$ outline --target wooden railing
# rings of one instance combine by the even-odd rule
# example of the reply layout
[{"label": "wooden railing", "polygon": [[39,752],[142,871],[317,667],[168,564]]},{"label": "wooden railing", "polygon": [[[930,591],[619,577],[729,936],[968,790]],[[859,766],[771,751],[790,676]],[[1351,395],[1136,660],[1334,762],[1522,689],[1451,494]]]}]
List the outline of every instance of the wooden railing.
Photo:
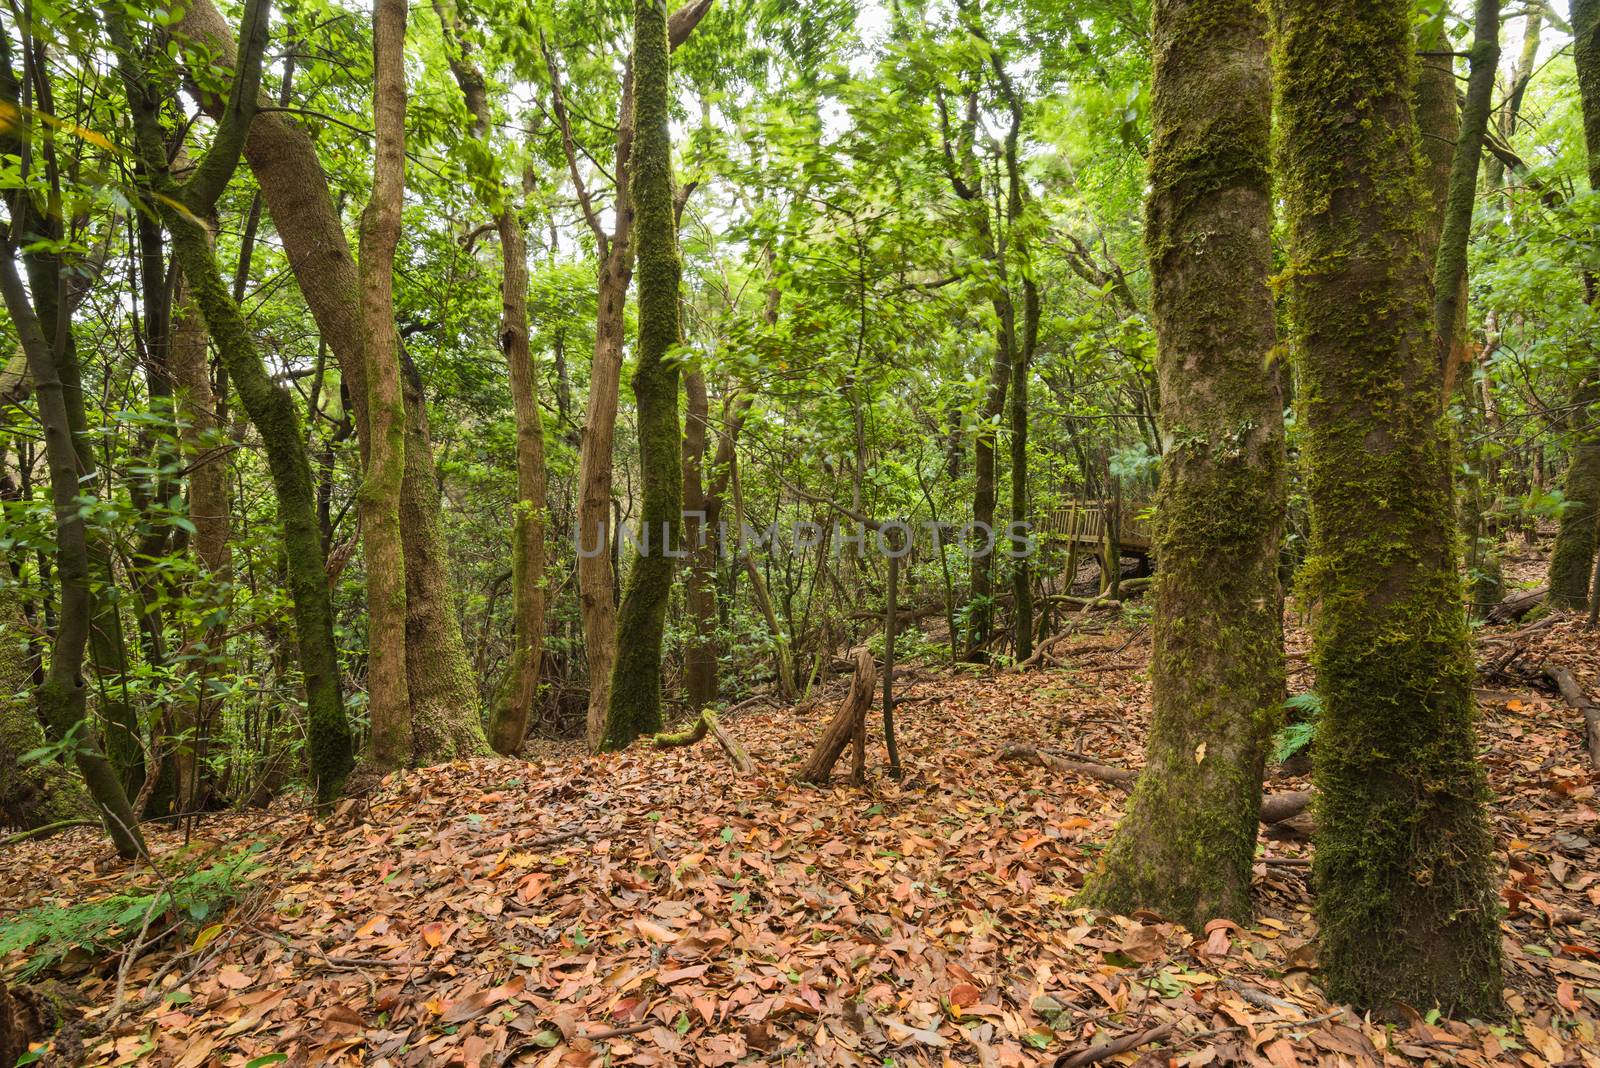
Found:
[{"label": "wooden railing", "polygon": [[[1073,500],[1059,507],[1047,516],[1041,534],[1053,541],[1099,546],[1105,542],[1108,502],[1096,500]],[[1119,548],[1124,552],[1135,555],[1149,554],[1153,541],[1152,522],[1138,517],[1147,507],[1142,503],[1125,501],[1121,503],[1118,531]]]}]

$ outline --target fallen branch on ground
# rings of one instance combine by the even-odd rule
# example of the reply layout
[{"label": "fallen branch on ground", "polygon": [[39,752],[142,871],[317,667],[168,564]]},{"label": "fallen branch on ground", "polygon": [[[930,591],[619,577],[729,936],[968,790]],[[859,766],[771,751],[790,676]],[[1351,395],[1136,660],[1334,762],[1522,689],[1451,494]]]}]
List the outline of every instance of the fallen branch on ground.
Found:
[{"label": "fallen branch on ground", "polygon": [[1063,1053],[1054,1061],[1054,1068],[1077,1068],[1098,1063],[1122,1053],[1163,1038],[1174,1029],[1175,1023],[1168,1023],[1150,1029],[1107,1042],[1095,1045],[1075,1053]]},{"label": "fallen branch on ground", "polygon": [[1541,587],[1510,596],[1488,610],[1485,614],[1485,619],[1490,622],[1499,623],[1516,622],[1543,602],[1548,592],[1548,586]]},{"label": "fallen branch on ground", "polygon": [[[1030,763],[1110,783],[1126,791],[1130,791],[1139,774],[1137,770],[1069,759],[1026,744],[1014,743],[1005,746],[997,758],[1003,762]],[[1262,799],[1260,817],[1262,823],[1271,824],[1280,823],[1297,816],[1308,807],[1313,794],[1305,791],[1287,791],[1267,795]]]},{"label": "fallen branch on ground", "polygon": [[1569,669],[1558,665],[1546,664],[1543,669],[1544,674],[1556,684],[1563,698],[1570,707],[1582,714],[1585,724],[1585,739],[1592,769],[1600,770],[1600,706],[1589,700],[1582,687]]},{"label": "fallen branch on ground", "polygon": [[753,762],[741,745],[722,726],[713,710],[704,709],[691,729],[680,733],[659,733],[654,736],[653,743],[656,748],[665,748],[692,745],[702,740],[708,732],[712,734],[735,770],[743,774],[751,774],[755,770]]}]

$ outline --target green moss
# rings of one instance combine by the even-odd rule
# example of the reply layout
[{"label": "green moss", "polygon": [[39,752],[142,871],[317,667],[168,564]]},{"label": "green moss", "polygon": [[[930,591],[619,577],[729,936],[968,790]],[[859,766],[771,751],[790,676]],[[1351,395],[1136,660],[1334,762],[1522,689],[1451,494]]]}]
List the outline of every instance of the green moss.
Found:
[{"label": "green moss", "polygon": [[1412,51],[1409,5],[1393,0],[1341,0],[1329,5],[1279,5],[1276,78],[1282,133],[1277,167],[1291,232],[1290,304],[1305,442],[1302,454],[1312,509],[1312,551],[1300,578],[1301,597],[1318,605],[1313,660],[1325,706],[1317,737],[1318,833],[1314,876],[1325,982],[1333,999],[1386,1009],[1397,1002],[1480,1015],[1498,1011],[1500,980],[1492,842],[1483,807],[1485,787],[1476,752],[1471,659],[1457,570],[1448,438],[1440,418],[1428,275],[1422,240],[1429,203],[1420,185],[1416,127],[1411,116]]}]

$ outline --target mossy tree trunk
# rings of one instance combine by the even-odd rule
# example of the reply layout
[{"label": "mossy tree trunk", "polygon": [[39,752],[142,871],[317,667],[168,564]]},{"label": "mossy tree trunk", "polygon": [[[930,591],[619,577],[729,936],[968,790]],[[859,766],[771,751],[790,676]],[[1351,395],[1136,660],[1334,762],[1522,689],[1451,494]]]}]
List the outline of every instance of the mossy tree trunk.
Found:
[{"label": "mossy tree trunk", "polygon": [[681,443],[678,410],[679,371],[672,351],[680,342],[680,259],[678,255],[669,121],[670,51],[665,0],[634,0],[634,124],[636,139],[631,193],[639,284],[638,356],[632,380],[635,393],[643,484],[641,551],[633,563],[617,619],[617,650],[601,744],[602,749],[622,749],[640,734],[657,732],[661,725],[660,698],[661,647],[681,528],[682,496]]},{"label": "mossy tree trunk", "polygon": [[0,823],[27,830],[65,820],[92,817],[95,811],[81,781],[62,763],[52,759],[22,763],[22,756],[46,745],[46,739],[32,702],[15,697],[31,688],[31,653],[25,637],[28,632],[18,585],[12,579],[4,555],[0,554],[0,643]]},{"label": "mossy tree trunk", "polygon": [[1265,755],[1283,701],[1284,675],[1278,553],[1287,503],[1282,392],[1274,363],[1275,313],[1268,278],[1271,266],[1270,99],[1265,13],[1253,0],[1157,0],[1153,13],[1154,81],[1146,243],[1151,270],[1163,439],[1153,625],[1152,723],[1144,769],[1087,896],[1096,906],[1124,913],[1150,908],[1199,932],[1212,917],[1247,922]]},{"label": "mossy tree trunk", "polygon": [[[1575,439],[1564,488],[1567,507],[1562,515],[1549,569],[1550,602],[1553,607],[1579,609],[1588,605],[1591,596],[1600,597],[1600,590],[1589,589],[1600,535],[1600,370],[1589,368],[1573,394],[1570,421]],[[1592,190],[1600,190],[1600,0],[1572,0],[1570,13],[1586,143],[1589,182]],[[1591,278],[1585,288],[1592,302],[1595,284]],[[1586,355],[1592,364],[1596,354],[1592,351]]]},{"label": "mossy tree trunk", "polygon": [[368,755],[375,770],[384,771],[411,764],[415,755],[406,663],[406,581],[399,509],[405,461],[404,397],[394,328],[393,269],[400,228],[405,176],[405,103],[404,47],[408,0],[376,0],[373,27],[375,141],[372,189],[360,223],[359,266],[363,336],[366,358],[369,435],[365,476],[359,494],[367,584],[369,650],[367,667],[371,731]]},{"label": "mossy tree trunk", "polygon": [[[635,122],[633,101],[635,78],[631,57],[623,77],[612,172],[615,181],[614,226],[609,234],[602,225],[581,172],[578,150],[564,102],[560,70],[550,49],[543,50],[551,87],[551,109],[558,125],[569,173],[579,205],[599,249],[595,340],[579,459],[577,525],[579,605],[588,670],[589,693],[586,714],[586,741],[592,751],[600,747],[609,705],[616,646],[617,619],[612,536],[612,456],[625,327],[626,294],[632,278],[632,238],[634,207],[630,201]],[[667,27],[669,53],[689,37],[711,6],[712,0],[691,0],[673,12]]]},{"label": "mossy tree trunk", "polygon": [[210,149],[181,186],[169,171],[158,100],[144,82],[140,50],[124,12],[109,10],[106,24],[130,107],[143,172],[139,175],[172,238],[173,252],[205,320],[221,360],[263,442],[277,499],[296,626],[297,646],[305,683],[311,772],[319,802],[332,801],[341,788],[352,762],[350,736],[342,699],[332,624],[332,608],[309,463],[296,402],[290,393],[271,378],[244,317],[226,285],[202,219],[210,216],[237,166],[257,100],[262,54],[267,34],[269,0],[250,0],[244,12],[236,73]]},{"label": "mossy tree trunk", "polygon": [[[400,508],[406,587],[406,669],[416,759],[427,764],[486,752],[478,696],[459,621],[440,516],[438,485],[422,383],[400,347],[405,405],[405,456]],[[358,272],[337,206],[311,137],[286,114],[271,111],[254,116],[243,151],[255,176],[294,277],[322,336],[334,353],[350,398],[362,454],[370,450],[367,375]],[[189,0],[176,27],[179,43],[192,40],[225,65],[233,65],[237,47],[212,0]],[[202,107],[214,120],[223,114],[224,100],[210,93],[197,94]]]},{"label": "mossy tree trunk", "polygon": [[1324,707],[1317,740],[1318,826],[1313,874],[1322,944],[1322,971],[1331,997],[1366,1007],[1412,1006],[1485,1016],[1497,1012],[1501,986],[1496,891],[1471,688],[1473,669],[1456,565],[1449,440],[1441,419],[1429,279],[1421,241],[1428,202],[1416,168],[1417,132],[1410,105],[1414,45],[1406,0],[1277,0],[1278,179],[1288,218],[1292,350],[1298,363],[1306,477],[1312,512],[1312,553],[1299,582],[1302,597],[1318,604],[1313,659]]}]

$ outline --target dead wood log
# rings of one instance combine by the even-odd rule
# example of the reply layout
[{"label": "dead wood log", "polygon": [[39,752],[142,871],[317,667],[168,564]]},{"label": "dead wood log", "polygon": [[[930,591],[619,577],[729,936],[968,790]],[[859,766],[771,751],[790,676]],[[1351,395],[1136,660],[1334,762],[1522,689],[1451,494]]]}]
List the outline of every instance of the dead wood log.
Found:
[{"label": "dead wood log", "polygon": [[1113,784],[1126,791],[1131,789],[1138,776],[1138,771],[1090,762],[1072,760],[1026,744],[1012,743],[1002,749],[998,758],[1003,762],[1031,763],[1057,770],[1092,778]]},{"label": "dead wood log", "polygon": [[1563,698],[1570,707],[1582,715],[1585,723],[1585,739],[1592,769],[1600,770],[1600,706],[1589,700],[1582,687],[1570,670],[1558,665],[1546,664],[1543,669],[1544,674],[1556,684]]},{"label": "dead wood log", "polygon": [[1488,622],[1503,623],[1516,622],[1543,602],[1548,592],[1548,586],[1541,587],[1510,596],[1488,610],[1484,617]]},{"label": "dead wood log", "polygon": [[[1066,758],[1029,745],[1013,743],[1002,748],[998,758],[1004,762],[1030,763],[1107,782],[1125,791],[1131,791],[1139,774],[1137,770]],[[1299,815],[1307,808],[1313,795],[1304,791],[1286,791],[1267,795],[1261,800],[1260,821],[1269,825],[1283,822]]]},{"label": "dead wood log", "polygon": [[832,769],[847,745],[855,742],[857,747],[853,771],[856,776],[864,775],[865,718],[871,703],[876,679],[876,666],[869,651],[864,646],[853,649],[854,671],[849,692],[827,725],[811,755],[796,776],[797,781],[824,785],[829,779]]},{"label": "dead wood log", "polygon": [[652,740],[656,748],[680,747],[698,743],[709,733],[713,736],[735,770],[742,774],[752,774],[755,769],[750,757],[740,744],[724,728],[713,710],[705,708],[689,730],[678,733],[657,733]]}]

